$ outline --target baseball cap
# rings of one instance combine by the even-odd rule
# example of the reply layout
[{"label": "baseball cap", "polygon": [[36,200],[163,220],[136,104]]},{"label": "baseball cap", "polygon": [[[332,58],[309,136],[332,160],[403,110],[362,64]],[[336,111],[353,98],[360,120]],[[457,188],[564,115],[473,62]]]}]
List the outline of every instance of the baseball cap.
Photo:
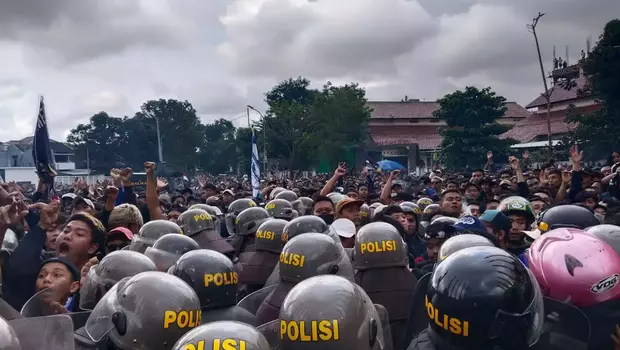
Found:
[{"label": "baseball cap", "polygon": [[232,196],[234,196],[234,194],[232,190],[228,189],[227,189],[223,191],[222,194],[227,193],[231,195]]},{"label": "baseball cap", "polygon": [[482,233],[486,234],[486,228],[482,222],[477,218],[471,215],[467,215],[460,218],[453,226],[457,232],[464,232],[464,231],[476,233]]},{"label": "baseball cap", "polygon": [[497,231],[500,230],[504,230],[505,232],[509,232],[511,227],[510,219],[504,214],[500,211],[496,210],[486,210],[480,218],[480,220],[491,224],[492,228]]},{"label": "baseball cap", "polygon": [[85,204],[94,210],[95,208],[94,204],[93,203],[90,199],[79,196],[76,196],[73,200],[73,207],[75,207],[79,205],[80,204]]},{"label": "baseball cap", "polygon": [[133,240],[132,239],[134,235],[130,230],[124,227],[118,227],[109,231],[106,238],[108,240],[115,236],[123,236],[129,240]]},{"label": "baseball cap", "polygon": [[339,201],[336,207],[336,213],[340,213],[344,208],[346,206],[351,204],[355,204],[361,207],[362,206],[364,202],[361,200],[354,199],[349,197],[345,197],[345,198]]},{"label": "baseball cap", "polygon": [[351,220],[342,218],[335,220],[331,225],[329,229],[336,233],[341,237],[348,238],[353,237],[356,233],[356,229],[355,225]]}]

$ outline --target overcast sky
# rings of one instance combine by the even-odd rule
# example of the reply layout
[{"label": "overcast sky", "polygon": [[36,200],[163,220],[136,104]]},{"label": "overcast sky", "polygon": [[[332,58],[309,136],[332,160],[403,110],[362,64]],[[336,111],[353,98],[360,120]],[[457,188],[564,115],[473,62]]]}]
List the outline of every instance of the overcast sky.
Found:
[{"label": "overcast sky", "polygon": [[[243,114],[248,103],[264,111],[263,94],[277,82],[290,77],[305,76],[318,86],[329,80],[337,84],[355,81],[365,87],[369,100],[399,100],[405,97],[432,100],[467,85],[490,86],[508,99],[525,105],[538,96],[543,87],[533,37],[525,27],[539,11],[547,13],[537,26],[544,57],[549,70],[554,44],[558,55],[564,57],[565,45],[570,46],[570,61],[577,61],[589,35],[595,42],[607,21],[620,16],[620,1],[614,0],[213,0],[207,1],[191,0],[2,0],[0,7],[0,141],[32,135],[39,95],[45,95],[51,136],[62,141],[70,129],[87,121],[94,113],[103,110],[114,116],[132,115],[145,100],[160,98],[188,99],[196,107],[204,123],[220,117],[233,119]],[[245,123],[245,118],[235,120],[235,124]]]}]

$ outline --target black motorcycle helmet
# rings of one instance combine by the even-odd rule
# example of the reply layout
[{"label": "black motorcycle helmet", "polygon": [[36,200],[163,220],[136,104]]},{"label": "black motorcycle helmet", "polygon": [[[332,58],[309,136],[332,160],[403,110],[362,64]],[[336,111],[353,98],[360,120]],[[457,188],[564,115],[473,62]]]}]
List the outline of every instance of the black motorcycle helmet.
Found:
[{"label": "black motorcycle helmet", "polygon": [[599,225],[600,221],[596,217],[592,211],[583,207],[575,205],[560,205],[551,208],[541,213],[537,222],[539,230],[543,233],[559,228],[574,228],[583,230],[589,227]]},{"label": "black motorcycle helmet", "polygon": [[436,348],[443,349],[476,350],[480,349],[517,350],[526,349],[537,342],[543,330],[544,315],[542,294],[535,278],[518,258],[505,251],[495,247],[478,246],[463,249],[454,253],[437,265],[426,292],[425,305],[429,319],[429,337]]},{"label": "black motorcycle helmet", "polygon": [[241,198],[243,199],[238,199],[232,202],[228,208],[227,214],[225,216],[225,221],[227,229],[230,234],[236,234],[236,218],[243,210],[257,206],[253,200],[249,199]]}]

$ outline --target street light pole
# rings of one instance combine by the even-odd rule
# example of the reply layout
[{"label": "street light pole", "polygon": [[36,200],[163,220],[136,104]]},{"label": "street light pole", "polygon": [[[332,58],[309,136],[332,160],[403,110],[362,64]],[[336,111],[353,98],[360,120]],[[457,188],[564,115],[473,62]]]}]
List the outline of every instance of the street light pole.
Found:
[{"label": "street light pole", "polygon": [[266,174],[267,161],[266,142],[266,133],[265,122],[263,114],[259,111],[250,105],[247,105],[248,111],[249,114],[249,109],[251,109],[259,114],[261,118],[262,123],[263,135],[263,173]]},{"label": "street light pole", "polygon": [[156,128],[158,145],[159,161],[161,165],[163,162],[163,158],[162,145],[161,138],[160,127],[158,118],[159,117],[153,116],[156,122]]}]

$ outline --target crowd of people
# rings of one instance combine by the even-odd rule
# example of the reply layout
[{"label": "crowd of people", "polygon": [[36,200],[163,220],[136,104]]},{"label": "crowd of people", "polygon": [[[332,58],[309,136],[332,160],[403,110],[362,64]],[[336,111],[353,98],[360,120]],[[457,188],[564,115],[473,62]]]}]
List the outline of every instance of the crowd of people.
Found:
[{"label": "crowd of people", "polygon": [[248,177],[202,175],[174,186],[156,175],[156,164],[145,162],[146,183],[143,188],[132,182],[132,168],[110,170],[110,181],[89,185],[80,180],[46,198],[50,185],[42,180],[34,193],[24,193],[14,184],[4,184],[0,190],[0,217],[2,297],[0,301],[0,348],[183,350],[351,349],[394,350],[511,349],[620,349],[620,153],[612,152],[608,165],[595,170],[583,167],[583,154],[574,146],[569,155],[570,168],[549,163],[537,169],[528,168],[522,158],[510,157],[508,167],[496,169],[489,152],[487,167],[466,172],[449,172],[436,168],[426,175],[366,167],[357,174],[341,162],[332,175],[262,180],[260,194],[253,197]]}]

